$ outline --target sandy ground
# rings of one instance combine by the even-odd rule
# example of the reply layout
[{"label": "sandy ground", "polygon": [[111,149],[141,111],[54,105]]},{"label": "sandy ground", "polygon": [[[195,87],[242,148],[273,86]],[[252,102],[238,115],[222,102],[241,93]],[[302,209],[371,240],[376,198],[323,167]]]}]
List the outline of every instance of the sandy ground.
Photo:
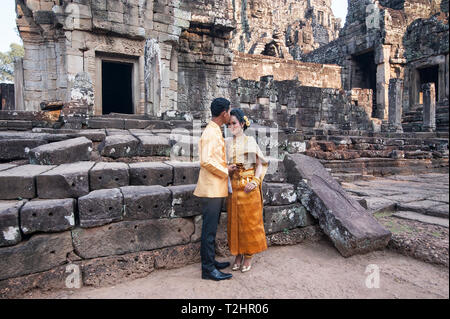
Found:
[{"label": "sandy ground", "polygon": [[[341,256],[328,239],[317,242],[306,242],[291,246],[274,246],[254,258],[252,270],[247,273],[233,272],[233,279],[219,282],[200,279],[200,263],[177,269],[155,271],[147,277],[107,287],[99,288],[82,287],[81,289],[56,291],[45,294],[34,292],[22,297],[27,298],[173,298],[193,299],[200,298],[224,298],[229,299],[240,298],[287,298],[291,299],[306,298],[449,298],[449,271],[448,267],[431,264],[386,250],[345,258]],[[366,283],[377,283],[366,278],[376,276],[373,270],[366,272],[368,265],[376,265],[379,271],[379,288],[367,288]],[[232,258],[219,258],[220,261],[232,261]],[[228,267],[225,272],[232,272]]]}]

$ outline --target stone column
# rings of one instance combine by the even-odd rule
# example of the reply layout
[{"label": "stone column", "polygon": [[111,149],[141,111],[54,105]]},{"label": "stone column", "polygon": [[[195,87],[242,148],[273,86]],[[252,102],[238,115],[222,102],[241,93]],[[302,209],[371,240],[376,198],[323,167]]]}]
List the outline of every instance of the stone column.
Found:
[{"label": "stone column", "polygon": [[390,54],[391,46],[387,45],[383,45],[375,51],[375,63],[377,64],[376,85],[376,107],[377,111],[376,118],[387,120],[389,107],[388,108],[389,101],[388,92],[390,76]]},{"label": "stone column", "polygon": [[422,85],[423,99],[423,131],[433,132],[436,128],[436,119],[435,121],[436,114],[436,110],[435,87],[435,83],[426,83]]},{"label": "stone column", "polygon": [[402,118],[402,111],[403,89],[403,81],[398,78],[390,79],[389,84],[389,93],[388,91],[389,98],[388,117],[389,127],[389,131],[394,132],[402,133],[403,131],[401,122]]},{"label": "stone column", "polygon": [[15,110],[24,110],[24,106],[23,87],[24,79],[23,60],[22,58],[18,58],[18,59],[14,61],[14,84],[15,106]]}]

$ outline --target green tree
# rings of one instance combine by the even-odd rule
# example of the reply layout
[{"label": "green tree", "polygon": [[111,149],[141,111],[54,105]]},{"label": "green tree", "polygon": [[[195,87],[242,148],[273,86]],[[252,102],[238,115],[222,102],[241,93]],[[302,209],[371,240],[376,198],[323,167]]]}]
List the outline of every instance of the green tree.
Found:
[{"label": "green tree", "polygon": [[4,53],[0,51],[0,82],[14,82],[14,62],[16,58],[20,58],[24,56],[24,49],[22,45],[14,43],[10,44],[10,50]]}]

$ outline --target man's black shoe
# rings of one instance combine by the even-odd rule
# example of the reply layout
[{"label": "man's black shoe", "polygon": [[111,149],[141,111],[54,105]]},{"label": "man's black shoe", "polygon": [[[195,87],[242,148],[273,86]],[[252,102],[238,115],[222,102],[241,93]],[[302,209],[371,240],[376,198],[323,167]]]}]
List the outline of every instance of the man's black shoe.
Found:
[{"label": "man's black shoe", "polygon": [[217,281],[229,279],[232,277],[232,274],[223,273],[216,269],[212,270],[214,271],[208,272],[202,271],[202,279],[208,279]]},{"label": "man's black shoe", "polygon": [[230,266],[230,263],[228,262],[217,262],[216,260],[215,265],[215,267],[220,270],[223,269],[224,269]]}]

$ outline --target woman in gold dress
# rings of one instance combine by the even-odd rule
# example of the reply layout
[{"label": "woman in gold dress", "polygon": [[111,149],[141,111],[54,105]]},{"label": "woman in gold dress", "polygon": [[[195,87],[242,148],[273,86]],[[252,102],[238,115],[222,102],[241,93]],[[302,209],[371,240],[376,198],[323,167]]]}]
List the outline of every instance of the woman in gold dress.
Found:
[{"label": "woman in gold dress", "polygon": [[267,172],[268,164],[254,138],[250,136],[245,136],[244,131],[251,125],[241,109],[236,108],[231,111],[229,128],[233,136],[225,139],[227,155],[227,161],[229,165],[236,165],[235,169],[230,176],[229,185],[229,194],[227,200],[227,210],[228,218],[227,227],[228,243],[231,254],[236,256],[232,270],[240,270],[245,273],[251,269],[251,259],[253,255],[267,249],[267,246],[263,221],[263,203],[261,186],[265,173]]}]

